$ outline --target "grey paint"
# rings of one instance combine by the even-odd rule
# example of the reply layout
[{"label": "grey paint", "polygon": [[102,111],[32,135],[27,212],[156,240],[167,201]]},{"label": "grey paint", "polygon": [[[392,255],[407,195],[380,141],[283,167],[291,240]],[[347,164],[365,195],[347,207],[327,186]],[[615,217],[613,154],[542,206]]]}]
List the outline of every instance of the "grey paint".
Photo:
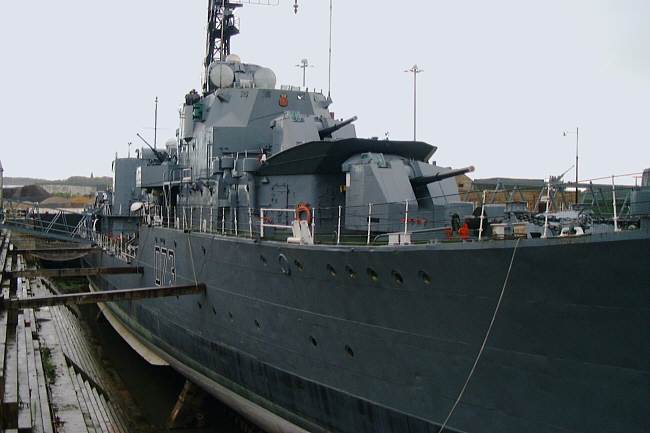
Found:
[{"label": "grey paint", "polygon": [[[328,431],[350,433],[405,431],[435,433],[467,375],[492,315],[515,242],[433,244],[408,247],[303,247],[270,242],[260,244],[248,240],[154,228],[143,230],[143,239],[149,240],[140,255],[138,264],[152,264],[153,245],[176,249],[178,280],[193,281],[195,276],[209,285],[206,296],[117,305],[128,324],[169,355],[219,383],[300,424],[301,420],[318,423]],[[637,231],[577,238],[521,241],[512,275],[492,337],[469,389],[450,425],[451,429],[476,433],[517,433],[523,431],[646,431],[650,421],[645,402],[650,398],[648,382],[648,290],[637,272],[648,273],[648,228]],[[567,285],[565,272],[549,272],[576,261],[592,271],[582,275],[582,285]],[[152,284],[153,274],[149,267],[143,276],[106,277],[117,287]],[[289,258],[291,274],[284,274],[277,259],[280,253]],[[377,272],[378,281],[372,282],[364,271],[368,266]],[[605,250],[628,259],[613,263]],[[421,270],[432,276],[428,284],[420,278]],[[109,265],[117,259],[104,256],[101,265]],[[393,277],[395,270],[404,278],[400,285]],[[357,273],[355,278],[349,277],[346,265]],[[338,271],[333,277],[327,268],[328,264]],[[196,263],[210,263],[193,267],[191,255]],[[345,352],[348,345],[355,356]],[[615,285],[626,290],[610,290]]]},{"label": "grey paint", "polygon": [[143,165],[143,161],[135,158],[119,158],[114,161],[114,165],[113,174],[114,172],[112,211],[113,215],[118,215],[125,216],[130,214],[130,205],[140,198],[140,192],[136,185],[136,176],[138,168]]}]

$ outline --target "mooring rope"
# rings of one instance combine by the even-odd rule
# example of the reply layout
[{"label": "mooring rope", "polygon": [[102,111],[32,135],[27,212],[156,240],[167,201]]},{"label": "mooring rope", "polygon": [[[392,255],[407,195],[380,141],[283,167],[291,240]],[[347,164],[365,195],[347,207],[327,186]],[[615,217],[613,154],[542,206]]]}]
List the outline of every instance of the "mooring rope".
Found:
[{"label": "mooring rope", "polygon": [[470,370],[463,386],[449,413],[437,433],[443,433],[443,432],[461,400],[477,367],[479,361],[483,353],[497,316],[510,276],[520,239],[517,239],[514,248],[502,289],[493,313],[491,321],[488,327],[481,346],[478,352],[472,367]]},{"label": "mooring rope", "polygon": [[188,231],[187,236],[190,258],[191,262],[193,275],[195,284],[196,285],[198,286],[198,280],[196,274],[192,248],[190,236],[190,234]]}]

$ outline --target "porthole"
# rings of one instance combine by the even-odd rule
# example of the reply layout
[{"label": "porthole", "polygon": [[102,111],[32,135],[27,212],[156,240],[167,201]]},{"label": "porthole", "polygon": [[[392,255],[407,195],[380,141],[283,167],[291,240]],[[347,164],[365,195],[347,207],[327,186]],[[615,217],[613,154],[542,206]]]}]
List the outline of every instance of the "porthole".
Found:
[{"label": "porthole", "polygon": [[261,328],[260,322],[258,320],[254,320],[255,325],[258,329]]},{"label": "porthole", "polygon": [[299,271],[304,271],[304,267],[301,262],[296,259],[295,261],[294,259],[294,264]]},{"label": "porthole", "polygon": [[312,345],[315,347],[319,344],[318,343],[314,336],[310,336],[309,338]]},{"label": "porthole", "polygon": [[327,268],[328,273],[333,277],[337,276],[336,275],[336,271],[334,267],[330,264],[327,264],[326,268]]},{"label": "porthole", "polygon": [[266,256],[260,255],[260,260],[264,266],[267,266],[268,264],[267,259],[264,257]]},{"label": "porthole", "polygon": [[205,246],[200,247],[202,248],[202,252],[205,257],[206,254],[206,250]]},{"label": "porthole", "polygon": [[372,282],[378,282],[379,280],[378,274],[371,268],[367,268],[367,274],[369,278]]},{"label": "porthole", "polygon": [[351,357],[354,357],[354,352],[350,346],[348,345],[346,345],[345,348],[346,353]]},{"label": "porthole", "polygon": [[402,275],[398,272],[394,270],[392,272],[393,281],[394,280],[396,284],[401,285],[405,282],[404,281]]},{"label": "porthole", "polygon": [[197,305],[199,309],[202,309],[202,304],[199,302],[197,302]]},{"label": "porthole", "polygon": [[212,307],[212,311],[215,316],[217,313],[216,309],[214,308],[216,307]]},{"label": "porthole", "polygon": [[233,312],[228,312],[228,316],[231,321],[233,321],[234,317],[232,313]]},{"label": "porthole", "polygon": [[430,276],[425,272],[423,271],[419,271],[419,276],[420,278],[423,282],[424,283],[428,285],[431,284],[432,280]]},{"label": "porthole", "polygon": [[347,275],[348,273],[349,278],[354,279],[357,277],[357,274],[348,264],[345,269],[346,269]]}]

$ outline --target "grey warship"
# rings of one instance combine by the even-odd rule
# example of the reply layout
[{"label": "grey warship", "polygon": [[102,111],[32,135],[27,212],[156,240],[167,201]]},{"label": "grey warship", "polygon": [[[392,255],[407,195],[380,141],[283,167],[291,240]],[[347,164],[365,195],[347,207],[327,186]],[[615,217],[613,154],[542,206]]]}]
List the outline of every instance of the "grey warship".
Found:
[{"label": "grey warship", "polygon": [[203,295],[112,303],[103,307],[118,330],[151,362],[166,363],[270,432],[401,433],[650,432],[650,172],[633,196],[633,224],[600,231],[574,230],[564,237],[549,229],[548,220],[538,234],[526,223],[502,218],[502,237],[482,207],[462,200],[454,176],[472,171],[472,166],[454,170],[431,161],[437,148],[424,142],[357,138],[353,119],[335,119],[330,95],[294,86],[278,86],[272,69],[244,62],[231,52],[231,38],[239,33],[235,12],[243,2],[210,0],[203,89],[186,94],[177,135],[163,148],[143,148],[135,158],[115,158],[113,190],[99,197],[86,231],[103,249],[86,259],[93,266],[142,266],[143,274],[96,276],[91,280],[96,291],[204,282],[208,289]]}]

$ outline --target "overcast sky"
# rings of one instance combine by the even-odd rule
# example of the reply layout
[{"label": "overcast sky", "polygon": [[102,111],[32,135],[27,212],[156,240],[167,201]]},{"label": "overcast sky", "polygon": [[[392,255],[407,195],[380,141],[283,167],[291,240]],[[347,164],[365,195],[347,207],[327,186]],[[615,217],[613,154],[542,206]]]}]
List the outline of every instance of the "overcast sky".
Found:
[{"label": "overcast sky", "polygon": [[[475,164],[477,177],[542,177],[563,172],[574,163],[575,137],[562,137],[562,130],[581,128],[581,178],[636,172],[650,166],[650,0],[419,0],[397,3],[392,0],[334,0],[333,109],[338,117],[360,116],[356,126],[359,136],[383,136],[387,131],[393,139],[412,139],[412,76],[403,71],[416,63],[425,71],[419,75],[419,139],[438,146],[437,163],[457,167]],[[59,178],[75,175],[109,175],[113,154],[126,155],[128,141],[139,144],[136,133],[153,138],[153,98],[160,97],[159,142],[173,136],[178,122],[178,106],[189,89],[200,87],[207,0],[68,0],[2,1],[0,7],[0,123],[3,132],[0,155],[7,176]],[[247,6],[240,10],[242,35],[233,39],[233,50],[245,61],[273,68],[280,84],[300,84],[301,72],[295,65],[304,56],[316,67],[308,71],[308,87],[327,90],[328,0],[300,0],[299,14],[293,15],[292,0],[279,0],[279,7]]]}]

